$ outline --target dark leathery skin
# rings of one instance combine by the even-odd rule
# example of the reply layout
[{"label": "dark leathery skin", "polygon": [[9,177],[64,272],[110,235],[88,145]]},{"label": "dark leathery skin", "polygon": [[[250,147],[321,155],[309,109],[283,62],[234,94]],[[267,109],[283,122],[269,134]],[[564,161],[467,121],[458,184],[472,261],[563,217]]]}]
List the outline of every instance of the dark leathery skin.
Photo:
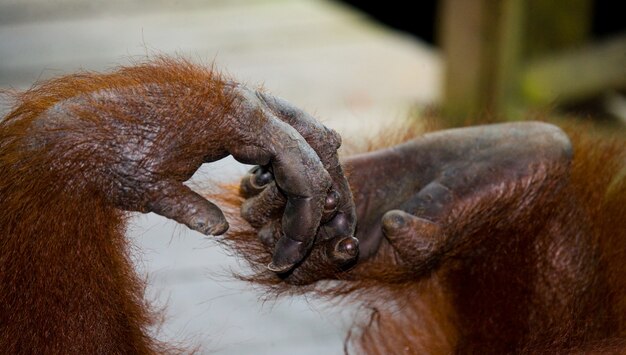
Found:
[{"label": "dark leathery skin", "polygon": [[[456,221],[448,218],[452,212],[481,213],[470,209],[478,200],[494,200],[492,208],[507,204],[506,188],[523,187],[531,199],[534,193],[558,193],[558,186],[552,186],[544,182],[566,180],[553,178],[553,176],[566,176],[572,155],[571,145],[566,135],[555,126],[536,122],[524,122],[463,128],[430,133],[394,147],[350,157],[344,162],[354,194],[358,223],[354,242],[344,238],[352,237],[350,220],[339,208],[333,218],[320,228],[310,257],[316,264],[305,261],[284,278],[289,283],[308,284],[317,280],[335,276],[314,271],[324,264],[340,266],[343,257],[365,260],[375,255],[383,244],[392,246],[398,257],[391,262],[401,262],[412,268],[420,268],[463,241],[451,239],[446,230],[457,228]],[[263,220],[264,228],[258,233],[264,243],[274,243],[281,225],[269,217]],[[490,224],[489,217],[478,220]],[[337,234],[325,234],[324,230],[332,230]],[[355,245],[359,248],[357,252],[349,252]],[[334,196],[328,196],[327,200],[334,201]]]},{"label": "dark leathery skin", "polygon": [[407,259],[419,260],[416,255],[427,250],[434,251],[443,246],[442,224],[452,210],[461,210],[479,200],[492,196],[506,186],[516,186],[531,181],[542,181],[544,175],[566,172],[572,157],[571,145],[566,135],[555,126],[536,122],[525,122],[471,127],[430,133],[409,142],[390,148],[349,158],[344,164],[352,173],[350,183],[354,187],[359,227],[356,235],[360,243],[360,256],[366,258],[374,254],[385,239],[395,242],[396,250],[407,255]]},{"label": "dark leathery skin", "polygon": [[[323,198],[319,199],[319,194],[313,194],[297,184],[304,180],[300,176],[316,170],[312,159],[298,163],[293,158],[305,156],[293,154],[272,161],[272,174],[275,180],[260,192],[249,176],[242,179],[241,191],[246,196],[250,196],[251,200],[242,206],[242,216],[254,225],[275,216],[281,205],[269,201],[269,197],[275,197],[279,191],[286,199],[281,226],[283,235],[277,243],[273,260],[269,268],[280,273],[287,272],[303,259],[313,245],[314,237],[321,229],[325,235],[332,237],[353,235],[356,221],[352,195],[337,156],[337,150],[341,144],[341,139],[337,133],[323,125],[313,117],[284,100],[264,93],[248,91],[247,95],[254,95],[267,106],[269,111],[287,125],[291,126],[310,146],[323,166],[323,171],[327,172],[331,183],[323,177],[313,175],[309,177],[307,186],[317,186],[320,194],[323,190]],[[274,143],[287,149],[294,149],[288,138]],[[334,207],[325,207],[329,193]],[[293,187],[301,187],[297,192]],[[339,217],[339,223],[333,221]]]},{"label": "dark leathery skin", "polygon": [[[222,234],[228,229],[228,223],[219,208],[183,185],[202,164],[220,159],[230,154],[240,162],[259,165],[271,170],[275,186],[286,198],[287,204],[283,211],[284,242],[278,245],[274,252],[279,270],[288,269],[304,258],[315,237],[321,221],[326,197],[332,185],[347,187],[345,176],[332,162],[337,162],[338,135],[307,115],[301,114],[285,117],[281,112],[284,101],[271,101],[271,96],[259,93],[233,82],[223,82],[195,91],[179,83],[127,86],[88,92],[60,101],[45,111],[30,125],[31,138],[24,149],[39,149],[51,144],[62,155],[51,157],[50,167],[61,174],[80,176],[72,181],[72,189],[84,188],[102,192],[114,207],[130,211],[155,212],[172,219],[204,234]],[[257,190],[269,183],[267,174],[259,173],[254,182]],[[342,192],[344,210],[354,210],[352,196]],[[303,247],[291,248],[288,241],[302,242]],[[186,106],[182,110],[179,104],[184,102]]]}]

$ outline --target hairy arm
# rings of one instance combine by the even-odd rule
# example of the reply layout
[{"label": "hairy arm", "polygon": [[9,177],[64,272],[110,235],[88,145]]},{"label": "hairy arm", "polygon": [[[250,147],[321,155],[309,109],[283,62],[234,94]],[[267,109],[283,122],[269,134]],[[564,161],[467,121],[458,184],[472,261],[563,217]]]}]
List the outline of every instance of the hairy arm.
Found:
[{"label": "hairy arm", "polygon": [[551,201],[567,181],[572,154],[569,138],[558,128],[544,123],[526,122],[471,127],[431,133],[395,147],[350,158],[346,162],[346,168],[368,177],[364,179],[357,177],[357,173],[350,177],[350,183],[355,192],[359,230],[357,237],[361,242],[361,255],[365,259],[377,253],[381,245],[390,245],[401,262],[412,267],[419,267],[458,248],[466,248],[481,241],[465,241],[462,235],[471,235],[473,231],[485,226],[512,223],[537,203]]},{"label": "hairy arm", "polygon": [[[13,109],[0,123],[0,348],[7,353],[120,353],[163,353],[165,349],[147,334],[152,317],[143,300],[143,283],[133,271],[124,234],[126,211],[155,212],[205,234],[220,234],[226,231],[228,224],[220,208],[184,185],[200,165],[231,155],[241,162],[262,165],[273,171],[276,187],[288,203],[280,217],[285,227],[274,250],[271,270],[280,272],[290,269],[304,258],[311,247],[322,220],[327,197],[347,188],[347,182],[337,162],[336,151],[340,144],[337,134],[285,102],[226,80],[210,70],[182,61],[161,58],[152,62],[124,68],[110,74],[80,73],[41,83],[18,95]],[[349,191],[340,196],[344,212],[354,221],[354,206]],[[325,228],[334,230],[332,218],[324,218]]]},{"label": "hairy arm", "polygon": [[[480,242],[467,237],[473,235],[473,231],[493,225],[510,223],[532,209],[540,201],[550,201],[566,183],[572,154],[568,138],[559,128],[544,123],[526,122],[472,127],[431,133],[393,147],[350,157],[343,162],[355,200],[357,217],[356,239],[344,238],[334,249],[323,243],[324,238],[318,238],[318,244],[310,258],[285,279],[289,282],[306,284],[322,279],[376,277],[377,265],[385,265],[384,269],[393,268],[406,277],[414,277],[417,270],[426,269],[446,256],[459,254]],[[344,271],[338,270],[336,260],[358,252],[358,263],[346,263]],[[261,228],[258,235],[265,244],[273,245],[277,236]],[[278,223],[275,216],[267,215],[263,223]]]}]

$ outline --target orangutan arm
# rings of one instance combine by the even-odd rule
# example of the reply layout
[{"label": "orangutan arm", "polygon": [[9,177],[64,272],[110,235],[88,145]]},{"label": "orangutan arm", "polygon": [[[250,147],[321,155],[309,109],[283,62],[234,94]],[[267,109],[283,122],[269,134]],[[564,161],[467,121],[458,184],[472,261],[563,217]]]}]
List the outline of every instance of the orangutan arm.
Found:
[{"label": "orangutan arm", "polygon": [[[571,157],[571,147],[567,136],[555,126],[531,122],[483,126],[443,131],[424,135],[401,145],[348,158],[344,163],[356,204],[357,222],[356,240],[345,237],[329,246],[323,235],[318,236],[318,244],[310,258],[287,277],[287,281],[306,284],[321,279],[338,277],[336,266],[340,259],[351,260],[351,256],[358,244],[359,262],[356,268],[346,274],[348,278],[367,273],[365,261],[376,255],[377,262],[392,264],[399,263],[400,268],[414,268],[427,264],[437,258],[471,242],[458,237],[491,223],[508,223],[507,218],[518,218],[512,213],[503,213],[519,206],[520,211],[538,201],[548,201],[566,181]],[[265,244],[271,245],[275,242],[277,234],[260,226],[279,222],[270,213],[259,219],[247,219],[260,229],[259,235]],[[280,195],[273,200],[267,198],[266,205],[280,206]],[[252,174],[243,179],[243,191],[247,189]],[[245,217],[251,215],[244,204]]]},{"label": "orangutan arm", "polygon": [[567,182],[572,154],[569,138],[558,128],[544,123],[527,122],[462,128],[428,134],[398,146],[349,158],[345,163],[347,169],[353,173],[350,177],[351,187],[355,193],[359,230],[356,236],[359,240],[362,260],[375,254],[381,242],[389,243],[403,262],[417,267],[456,248],[480,242],[463,240],[462,236],[484,226],[511,223],[536,203],[549,203]]},{"label": "orangutan arm", "polygon": [[[287,207],[281,217],[285,227],[280,242],[273,251],[273,270],[280,271],[290,268],[306,254],[320,225],[326,199],[332,185],[339,191],[348,185],[337,163],[336,151],[341,143],[337,134],[283,102],[229,81],[208,69],[180,60],[162,58],[109,73],[79,73],[40,83],[15,97],[15,104],[10,113],[0,121],[0,348],[3,353],[80,354],[127,354],[166,353],[148,333],[152,318],[143,298],[144,283],[134,274],[125,237],[126,211],[156,212],[206,234],[221,234],[229,227],[220,209],[184,185],[201,164],[218,160],[230,154],[240,161],[272,167],[278,188],[286,197]],[[343,192],[341,198],[347,215],[354,211],[351,195]],[[331,219],[326,219],[329,229],[334,229]]]}]

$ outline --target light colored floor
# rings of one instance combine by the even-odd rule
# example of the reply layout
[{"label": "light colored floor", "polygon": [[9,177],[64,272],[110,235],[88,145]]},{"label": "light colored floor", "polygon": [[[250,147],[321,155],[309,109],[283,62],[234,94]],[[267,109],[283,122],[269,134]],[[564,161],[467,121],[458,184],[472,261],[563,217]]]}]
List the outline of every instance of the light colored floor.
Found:
[{"label": "light colored floor", "polygon": [[[26,88],[36,80],[82,69],[105,70],[155,53],[178,54],[203,63],[215,63],[219,69],[250,85],[262,85],[268,90],[314,113],[328,125],[338,130],[348,139],[375,134],[377,129],[407,115],[413,105],[435,102],[439,96],[441,69],[437,52],[418,40],[373,24],[363,14],[333,2],[320,0],[151,1],[143,0],[128,2],[120,0],[100,1],[61,0],[54,2],[39,0],[0,0],[0,88]],[[150,279],[149,297],[160,307],[165,306],[167,318],[158,334],[162,339],[175,339],[201,346],[201,353],[240,354],[341,354],[343,339],[351,318],[325,303],[296,298],[262,304],[259,292],[229,276],[229,270],[240,268],[235,258],[227,255],[208,238],[153,214],[135,216],[129,228],[129,236],[136,246],[134,255],[138,269]],[[202,167],[193,179],[233,180],[248,168],[230,159]]]}]

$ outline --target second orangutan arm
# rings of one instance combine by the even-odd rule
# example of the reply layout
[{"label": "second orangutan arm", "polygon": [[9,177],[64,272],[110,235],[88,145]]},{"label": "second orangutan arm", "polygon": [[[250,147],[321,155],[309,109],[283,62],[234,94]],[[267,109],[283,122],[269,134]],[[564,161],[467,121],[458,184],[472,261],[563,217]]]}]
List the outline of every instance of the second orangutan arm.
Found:
[{"label": "second orangutan arm", "polygon": [[360,259],[363,260],[376,253],[381,242],[389,242],[402,257],[419,259],[422,252],[438,252],[435,248],[453,248],[456,241],[447,240],[446,232],[477,226],[464,225],[470,216],[479,213],[486,214],[471,219],[471,224],[494,223],[487,212],[510,207],[509,191],[523,187],[526,201],[513,201],[521,208],[535,203],[534,197],[554,195],[567,179],[572,154],[570,142],[565,134],[556,126],[535,122],[525,122],[482,126],[448,130],[428,134],[406,143],[390,148],[349,158],[345,163],[346,169],[352,173],[349,179],[357,208],[358,231],[356,235],[360,243]]},{"label": "second orangutan arm", "polygon": [[[533,122],[494,125],[448,130],[427,134],[406,143],[380,150],[351,157],[343,162],[354,197],[357,215],[356,244],[345,238],[343,244],[350,253],[357,244],[359,254],[357,266],[344,275],[335,267],[337,258],[342,258],[342,249],[329,249],[324,237],[317,236],[317,244],[310,256],[286,278],[287,282],[306,284],[322,279],[339,277],[358,278],[363,276],[362,271],[368,266],[362,262],[376,256],[377,262],[390,264],[399,262],[408,267],[426,262],[465,243],[463,235],[471,235],[470,231],[488,223],[506,223],[514,220],[517,213],[555,195],[566,180],[571,158],[571,147],[567,136],[555,126]],[[261,228],[259,236],[269,248],[276,241],[276,234]],[[278,223],[276,217],[266,216],[262,223]],[[503,219],[494,222],[492,215]],[[244,187],[250,177],[244,178]]]}]

